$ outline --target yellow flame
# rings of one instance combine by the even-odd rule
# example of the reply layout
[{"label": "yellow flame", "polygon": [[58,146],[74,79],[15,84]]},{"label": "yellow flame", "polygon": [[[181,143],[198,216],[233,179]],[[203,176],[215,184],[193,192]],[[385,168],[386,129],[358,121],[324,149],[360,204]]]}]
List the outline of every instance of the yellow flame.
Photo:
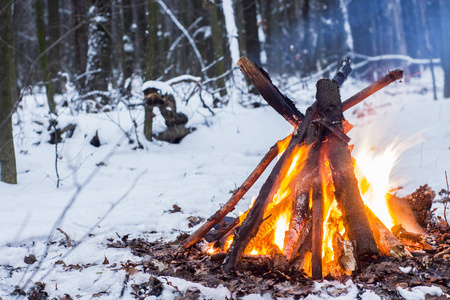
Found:
[{"label": "yellow flame", "polygon": [[390,178],[391,173],[401,154],[418,142],[411,138],[400,142],[397,138],[382,151],[379,151],[376,147],[371,147],[366,144],[359,148],[359,150],[353,154],[356,160],[355,169],[355,174],[358,180],[362,197],[364,202],[383,223],[389,229],[395,225],[389,211],[386,196],[390,189],[394,187]]},{"label": "yellow flame", "polygon": [[257,249],[253,249],[250,253],[250,255],[258,255],[258,251],[255,250]]},{"label": "yellow flame", "polygon": [[276,222],[275,236],[274,243],[279,247],[280,251],[283,251],[284,247],[284,243],[286,231],[289,229],[289,225],[288,218],[287,214],[284,214],[280,216]]},{"label": "yellow flame", "polygon": [[209,254],[214,254],[216,252],[212,244],[210,245],[209,246],[206,252]]}]

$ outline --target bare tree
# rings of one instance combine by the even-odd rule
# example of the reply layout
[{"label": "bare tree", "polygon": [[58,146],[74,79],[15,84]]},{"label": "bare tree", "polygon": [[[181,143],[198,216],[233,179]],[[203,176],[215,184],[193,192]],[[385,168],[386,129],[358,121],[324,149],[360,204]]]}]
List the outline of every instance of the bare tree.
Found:
[{"label": "bare tree", "polygon": [[[16,97],[16,77],[14,64],[10,63],[14,61],[12,46],[13,42],[12,15],[11,0],[0,0],[0,7],[4,10],[0,17],[0,36],[4,39],[0,43],[0,68],[4,75],[0,83],[0,121],[6,119],[13,107]],[[0,180],[4,182],[15,184],[17,183],[17,176],[14,145],[12,130],[12,123],[10,119],[5,127],[0,130],[0,165],[1,173]]]},{"label": "bare tree", "polygon": [[[46,49],[46,42],[45,25],[43,9],[43,0],[36,0],[35,5],[36,13],[37,37],[39,45],[39,50],[40,54],[44,53]],[[41,59],[41,66],[43,73],[44,83],[46,90],[47,99],[50,112],[55,112],[56,107],[54,100],[54,93],[53,88],[51,84],[51,75],[47,55],[43,55]]]}]

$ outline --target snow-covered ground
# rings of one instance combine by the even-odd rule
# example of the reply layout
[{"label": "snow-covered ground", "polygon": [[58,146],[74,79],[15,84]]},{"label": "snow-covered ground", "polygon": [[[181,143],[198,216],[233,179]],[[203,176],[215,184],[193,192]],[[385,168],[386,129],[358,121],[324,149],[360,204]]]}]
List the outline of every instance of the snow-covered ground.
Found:
[{"label": "snow-covered ground", "polygon": [[[130,284],[146,282],[151,275],[141,272],[133,273],[124,288],[125,269],[115,270],[111,265],[141,260],[126,249],[107,248],[108,239],[129,234],[130,238],[143,237],[149,240],[161,239],[172,240],[182,232],[195,230],[188,228],[188,216],[208,217],[229,199],[229,192],[241,184],[272,145],[289,134],[292,127],[270,107],[245,108],[236,103],[215,110],[215,117],[202,107],[198,98],[191,99],[188,104],[178,102],[178,108],[189,117],[188,126],[198,128],[179,144],[146,141],[142,133],[143,110],[128,111],[123,105],[114,111],[87,114],[60,107],[58,121],[61,128],[72,122],[77,125],[72,138],[64,138],[57,148],[57,159],[54,145],[47,143],[49,136],[47,129],[49,122],[43,94],[36,93],[25,97],[21,108],[14,117],[14,137],[18,174],[18,185],[0,184],[0,298],[9,300],[16,286],[30,288],[37,281],[46,283],[46,291],[53,299],[68,294],[74,298],[89,299],[95,295],[105,299],[117,299],[123,291],[123,299],[133,299]],[[355,127],[350,133],[355,150],[366,142],[372,148],[380,149],[390,142],[411,138],[415,144],[404,152],[392,173],[392,179],[405,188],[399,191],[402,196],[427,183],[437,192],[446,186],[444,171],[450,171],[450,100],[433,100],[428,72],[421,77],[394,83],[344,114]],[[176,278],[167,278],[172,285],[163,280],[164,289],[160,299],[172,299],[178,296],[174,286],[183,291],[189,288],[197,288],[205,299],[223,299],[232,296],[225,287],[211,289]],[[315,92],[313,83],[306,89],[284,91],[296,101],[301,112],[312,103]],[[351,281],[344,284],[344,292],[339,299],[357,299],[357,294],[362,294],[362,299],[380,299],[371,291],[362,292]],[[131,132],[134,140],[132,117],[137,120],[139,139],[145,149],[133,149],[137,144],[129,144],[122,130]],[[245,210],[263,182],[262,177],[247,194],[232,214]],[[349,80],[340,92],[345,100],[367,84]],[[424,289],[420,290],[422,298],[417,291],[399,290],[399,296],[410,299],[424,299],[425,293],[440,294],[436,289]],[[331,298],[318,284],[317,292],[307,299]],[[98,130],[101,145],[98,149],[88,143]],[[64,247],[65,237],[56,227],[67,233],[76,247]],[[33,253],[38,261],[30,266],[24,262],[24,257]],[[164,129],[164,120],[158,115],[155,120],[155,130]],[[267,295],[249,295],[243,299],[272,299]],[[182,208],[180,213],[169,213],[174,204]],[[61,187],[56,188],[57,176],[55,169],[56,160]],[[438,216],[443,214],[442,205],[436,205]],[[70,270],[58,261],[77,267]],[[327,289],[340,283],[324,283]],[[440,82],[438,82],[438,95],[442,95]],[[135,92],[139,97],[140,89],[136,86]],[[103,264],[106,257],[110,264]]]}]

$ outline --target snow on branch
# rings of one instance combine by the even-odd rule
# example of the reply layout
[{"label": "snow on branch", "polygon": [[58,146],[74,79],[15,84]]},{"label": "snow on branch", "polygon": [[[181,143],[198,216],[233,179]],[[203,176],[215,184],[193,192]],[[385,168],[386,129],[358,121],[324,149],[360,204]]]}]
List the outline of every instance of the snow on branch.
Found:
[{"label": "snow on branch", "polygon": [[162,0],[157,0],[158,4],[162,7],[164,11],[171,19],[174,23],[182,32],[186,37],[192,47],[194,52],[198,59],[202,70],[206,67],[205,66],[203,60],[199,51],[195,44],[195,42],[189,33],[185,28],[178,20],[167,6]]},{"label": "snow on branch", "polygon": [[[376,56],[367,56],[362,54],[358,54],[354,53],[356,54],[350,55],[354,58],[359,58],[364,60],[358,63],[353,66],[353,69],[356,69],[362,67],[371,62],[386,60],[401,60],[409,62],[411,64],[428,64],[430,63],[430,59],[420,59],[409,57],[411,56],[396,54],[388,54]],[[431,63],[438,64],[442,61],[438,58],[433,58]]]},{"label": "snow on branch", "polygon": [[[171,57],[173,52],[177,46],[185,36],[186,35],[182,34],[173,42],[169,49],[166,57],[167,61],[169,61]],[[199,22],[203,20],[203,17],[199,17],[189,26],[187,30],[189,30],[195,27]]]}]

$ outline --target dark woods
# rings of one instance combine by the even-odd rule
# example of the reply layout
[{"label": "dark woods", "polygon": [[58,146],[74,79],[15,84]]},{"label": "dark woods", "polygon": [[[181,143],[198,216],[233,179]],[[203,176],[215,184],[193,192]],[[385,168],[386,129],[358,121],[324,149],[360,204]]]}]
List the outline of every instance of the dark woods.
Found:
[{"label": "dark woods", "polygon": [[[106,90],[109,84],[117,88],[125,88],[126,79],[133,75],[142,76],[144,80],[167,79],[182,74],[214,78],[235,67],[235,62],[231,61],[224,14],[228,1],[210,0],[177,1],[169,0],[75,0],[69,1],[47,0],[25,0],[12,2],[15,60],[19,89],[23,85],[31,62],[49,47],[56,43],[42,58],[38,65],[38,72],[33,73],[33,82],[54,82],[62,72],[67,74],[81,91]],[[238,42],[240,55],[245,55],[273,74],[303,77],[322,71],[333,70],[344,56],[348,55],[352,58],[355,76],[373,81],[389,69],[399,67],[405,69],[407,76],[418,72],[433,59],[435,63],[450,69],[450,59],[445,56],[450,52],[449,19],[441,17],[450,14],[450,2],[443,0],[301,0],[290,1],[230,0],[233,9]],[[179,25],[187,31],[195,43],[200,58]],[[2,1],[2,16],[12,1]],[[224,80],[215,80],[216,88],[224,88]],[[61,92],[57,85],[50,92]],[[447,87],[445,96],[450,96],[450,91]],[[446,83],[450,86],[448,75]]]},{"label": "dark woods", "polygon": [[[434,90],[434,99],[441,90],[436,89],[437,78],[444,78],[443,97],[450,98],[450,17],[450,1],[444,0],[282,0],[272,1],[250,0],[198,0],[186,1],[164,0],[73,0],[69,1],[51,0],[0,0],[0,69],[5,72],[0,85],[0,156],[2,181],[15,183],[12,135],[11,116],[17,108],[24,93],[35,90],[46,94],[51,120],[55,114],[57,105],[66,106],[72,101],[77,109],[92,110],[85,100],[94,100],[94,110],[107,104],[112,106],[131,97],[132,79],[165,81],[180,75],[192,75],[199,91],[204,91],[213,96],[213,104],[202,104],[213,114],[208,105],[217,107],[227,105],[231,87],[246,94],[245,87],[231,75],[238,74],[236,61],[244,55],[264,68],[276,79],[297,78],[300,87],[314,81],[311,76],[328,78],[344,56],[352,58],[353,78],[374,81],[391,69],[400,68],[405,70],[405,81],[412,76],[420,76],[425,69],[431,70],[433,86],[421,88]],[[62,103],[55,103],[54,95],[66,93],[68,86],[76,95]],[[146,108],[146,129],[153,119],[151,111]],[[151,140],[151,129],[146,137]]]}]

